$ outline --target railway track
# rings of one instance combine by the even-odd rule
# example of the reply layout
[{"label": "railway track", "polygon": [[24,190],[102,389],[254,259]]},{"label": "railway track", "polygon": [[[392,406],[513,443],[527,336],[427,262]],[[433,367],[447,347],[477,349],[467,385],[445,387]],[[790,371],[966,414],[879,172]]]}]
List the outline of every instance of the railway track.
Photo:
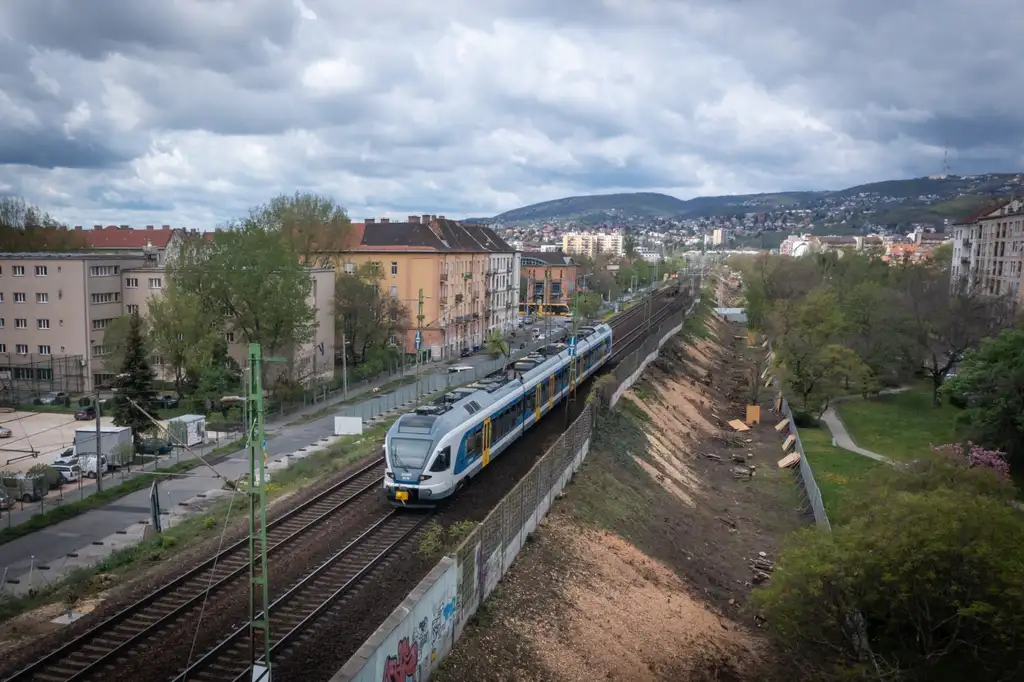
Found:
[{"label": "railway track", "polygon": [[[269,608],[271,653],[282,650],[314,619],[349,592],[399,545],[432,518],[431,514],[410,514],[392,510],[383,515],[354,540],[282,595],[273,601]],[[238,628],[175,678],[173,682],[240,682],[250,677],[253,660],[249,624]],[[262,612],[257,618],[265,618]]]},{"label": "railway track", "polygon": [[[116,674],[109,668],[141,642],[152,640],[200,605],[207,596],[222,591],[231,584],[239,582],[248,575],[249,560],[248,537],[224,549],[191,570],[102,622],[8,678],[8,682],[35,680],[45,682],[66,682]],[[383,460],[382,456],[327,490],[268,524],[267,534],[268,554],[277,555],[300,537],[351,506],[354,502],[378,490],[383,480]]]},{"label": "railway track", "polygon": [[[683,308],[685,304],[680,304],[679,299],[675,297],[670,297],[667,302],[655,309],[657,298],[651,301],[652,308],[648,316],[645,310],[646,306],[635,306],[645,315],[635,316],[630,321],[636,320],[632,326],[627,325],[625,319],[621,326],[625,327],[614,340],[616,348],[608,364],[609,368],[616,365],[631,352],[635,351],[638,344],[650,330],[659,324],[670,315]],[[690,301],[688,297],[683,301]]]}]

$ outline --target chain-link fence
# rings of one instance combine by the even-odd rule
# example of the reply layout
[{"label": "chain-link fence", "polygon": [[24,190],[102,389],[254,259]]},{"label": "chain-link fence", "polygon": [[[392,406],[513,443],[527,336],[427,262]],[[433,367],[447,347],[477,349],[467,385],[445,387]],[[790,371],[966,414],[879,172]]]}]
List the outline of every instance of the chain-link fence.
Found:
[{"label": "chain-link fence", "polygon": [[787,400],[783,395],[781,402],[781,411],[784,417],[788,419],[789,427],[789,433],[794,436],[794,449],[800,456],[799,469],[803,487],[812,509],[816,524],[826,530],[831,531],[831,526],[822,499],[820,490],[817,484],[809,461],[801,441],[794,417]]},{"label": "chain-link fence", "polygon": [[82,355],[49,355],[0,353],[0,406],[15,406],[21,404],[31,404],[36,398],[42,398],[48,394],[65,393],[71,395],[80,395],[85,389],[85,363]]},{"label": "chain-link fence", "polygon": [[590,402],[562,436],[474,530],[456,551],[458,571],[458,597],[457,638],[462,627],[491,592],[502,575],[511,565],[529,534],[533,531],[587,454],[597,412],[595,402]]}]

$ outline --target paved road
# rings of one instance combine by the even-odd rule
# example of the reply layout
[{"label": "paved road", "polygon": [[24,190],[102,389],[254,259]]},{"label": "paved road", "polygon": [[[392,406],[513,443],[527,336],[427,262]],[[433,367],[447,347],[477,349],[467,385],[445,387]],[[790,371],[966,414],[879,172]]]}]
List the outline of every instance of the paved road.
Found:
[{"label": "paved road", "polygon": [[[4,544],[0,546],[0,578],[6,571],[9,579],[27,574],[32,563],[49,565],[58,570],[66,555],[150,517],[149,489],[127,495],[109,504]],[[163,481],[159,487],[162,508],[167,509],[207,491],[221,487],[225,478],[235,478],[248,471],[248,450],[241,450],[216,463],[212,468],[201,466],[192,470],[187,477]],[[329,401],[319,403],[268,425],[268,452],[271,458],[295,451],[333,433],[333,414],[302,423],[288,425],[304,416],[318,413],[333,404]],[[457,364],[479,367],[491,360],[483,353],[459,359]],[[446,372],[449,365],[445,362],[427,365],[424,373]],[[27,511],[16,511],[12,522],[29,517]],[[566,321],[551,322],[551,327],[565,328]],[[372,390],[376,384],[370,384],[359,388],[364,392]],[[67,495],[71,499],[79,499],[77,489]],[[353,387],[349,392],[350,399],[358,391]],[[0,521],[5,526],[8,518],[6,514]],[[415,367],[407,369],[409,376],[415,372]],[[516,338],[528,338],[519,331]],[[394,381],[392,377],[379,383]]]}]

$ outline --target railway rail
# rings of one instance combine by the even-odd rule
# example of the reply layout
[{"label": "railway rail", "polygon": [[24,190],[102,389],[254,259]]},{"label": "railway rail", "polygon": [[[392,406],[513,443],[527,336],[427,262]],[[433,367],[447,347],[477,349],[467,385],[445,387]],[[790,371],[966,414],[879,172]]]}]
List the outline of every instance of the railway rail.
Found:
[{"label": "railway rail", "polygon": [[[8,678],[8,682],[35,680],[46,682],[65,682],[88,679],[95,675],[110,675],[105,669],[141,642],[152,640],[200,604],[210,594],[221,591],[232,583],[240,581],[248,575],[249,559],[248,538],[244,538],[219,552],[186,573],[158,589]],[[380,457],[322,493],[269,523],[267,529],[268,555],[276,555],[300,537],[351,507],[353,503],[377,492],[382,484],[384,458]]]},{"label": "railway rail", "polygon": [[[408,514],[396,509],[385,513],[358,537],[270,604],[269,617],[274,626],[270,633],[272,654],[284,648],[315,618],[350,591],[400,544],[432,518],[432,514]],[[239,682],[249,678],[252,664],[251,639],[249,625],[245,623],[175,678],[173,682]],[[265,618],[262,612],[257,618]]]},{"label": "railway rail", "polygon": [[[130,651],[142,643],[154,642],[213,593],[226,591],[229,586],[241,584],[249,569],[248,538],[244,538],[7,678],[7,682],[38,680],[45,682],[66,682],[116,676],[113,666],[130,655]],[[396,548],[432,518],[433,514],[412,515],[389,509],[371,522],[355,539],[271,603],[272,650],[283,650],[299,633],[333,603],[345,596]],[[277,555],[296,540],[352,506],[354,502],[376,493],[382,484],[384,458],[380,457],[320,494],[271,522],[267,529],[268,554]],[[232,632],[174,678],[176,682],[233,682],[248,678],[252,663],[248,623]],[[611,365],[642,337],[645,332],[673,312],[677,298],[671,290],[661,290],[645,303],[622,312],[609,322],[619,332],[621,348],[613,357]]]}]

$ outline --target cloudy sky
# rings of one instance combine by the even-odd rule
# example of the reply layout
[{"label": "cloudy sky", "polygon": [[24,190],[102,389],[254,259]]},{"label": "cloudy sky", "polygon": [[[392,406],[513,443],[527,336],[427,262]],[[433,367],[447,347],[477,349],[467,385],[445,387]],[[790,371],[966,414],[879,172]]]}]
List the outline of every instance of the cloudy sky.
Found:
[{"label": "cloudy sky", "polygon": [[454,217],[481,216],[560,196],[615,191],[661,191],[681,197],[791,189],[834,189],[864,182],[940,172],[947,147],[954,173],[1024,169],[1024,64],[1018,56],[1024,21],[1018,0],[250,0],[6,0],[0,4],[0,193],[21,194],[71,224],[115,223],[213,226],[281,192],[307,190],[333,195],[354,217],[438,213]]}]

